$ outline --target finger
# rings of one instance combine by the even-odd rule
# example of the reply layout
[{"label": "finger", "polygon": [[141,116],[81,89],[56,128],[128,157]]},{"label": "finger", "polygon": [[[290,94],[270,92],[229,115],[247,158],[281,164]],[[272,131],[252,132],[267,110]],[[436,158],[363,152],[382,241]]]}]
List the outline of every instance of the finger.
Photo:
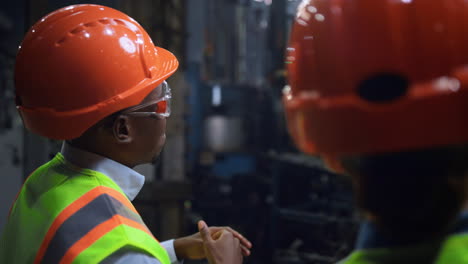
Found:
[{"label": "finger", "polygon": [[198,223],[198,228],[201,236],[204,242],[211,243],[213,241],[210,234],[207,224],[202,220],[201,219]]},{"label": "finger", "polygon": [[218,232],[219,234],[219,239],[229,240],[236,239],[232,233],[224,229],[222,229]]},{"label": "finger", "polygon": [[246,238],[241,234],[230,227],[223,227],[226,229],[232,233],[233,233],[234,236],[240,240],[241,244],[247,247],[247,248],[251,248],[252,247],[252,243]]},{"label": "finger", "polygon": [[225,230],[233,234],[236,238],[240,239],[243,244],[248,247],[251,247],[251,245],[250,241],[249,241],[238,232],[231,228],[227,226],[220,227],[216,226],[210,226],[208,228],[213,239],[215,240],[220,237],[219,236],[221,233],[221,231]]},{"label": "finger", "polygon": [[234,237],[233,236],[234,240],[235,246],[240,249],[240,240],[238,238]]},{"label": "finger", "polygon": [[247,247],[252,247],[252,245],[250,241],[241,234],[235,230],[230,227],[225,227],[226,229],[234,234],[234,236],[238,238],[242,244],[243,244]]},{"label": "finger", "polygon": [[242,252],[242,248],[240,242],[240,240],[238,238],[234,237],[233,237],[235,241],[235,246],[238,250],[239,254],[240,252],[242,256],[243,255]]},{"label": "finger", "polygon": [[221,235],[223,232],[223,230],[219,230],[218,232],[214,233],[213,232],[211,236],[213,240],[215,240],[219,239]]},{"label": "finger", "polygon": [[245,257],[247,257],[251,255],[251,253],[249,249],[243,245],[241,243],[240,247],[241,245],[242,255]]},{"label": "finger", "polygon": [[215,237],[217,234],[219,238],[219,235],[222,230],[226,230],[226,228],[225,227],[211,226],[209,227],[208,228],[210,233],[213,239],[215,239]]}]

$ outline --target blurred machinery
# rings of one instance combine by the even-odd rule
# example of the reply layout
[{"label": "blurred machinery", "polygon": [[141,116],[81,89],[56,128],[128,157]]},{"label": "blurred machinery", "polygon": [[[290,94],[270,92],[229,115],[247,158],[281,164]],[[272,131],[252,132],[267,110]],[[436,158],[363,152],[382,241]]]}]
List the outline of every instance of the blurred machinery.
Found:
[{"label": "blurred machinery", "polygon": [[[23,166],[24,162],[23,153],[23,130],[21,122],[16,112],[14,101],[14,93],[13,72],[14,60],[18,43],[24,31],[23,24],[24,24],[22,3],[13,3],[10,1],[2,1],[0,4],[0,33],[2,37],[0,40],[0,169],[2,173],[1,177],[2,181],[0,192],[0,229],[2,231],[4,220],[7,216],[10,206],[22,183]],[[17,8],[19,4],[21,8]]]},{"label": "blurred machinery", "polygon": [[193,185],[193,196],[188,214],[189,227],[203,217],[211,225],[230,225],[245,233],[252,241],[255,246],[252,257],[247,259],[247,263],[334,263],[350,252],[354,243],[357,227],[357,215],[353,208],[350,182],[343,176],[330,173],[319,159],[301,154],[292,144],[286,131],[280,98],[282,88],[286,85],[283,53],[290,27],[299,1],[273,0],[246,0],[242,1],[222,0],[197,1],[197,7],[188,5],[187,28],[188,32],[187,53],[187,78],[191,86],[189,99],[190,109],[187,137],[187,173]]}]

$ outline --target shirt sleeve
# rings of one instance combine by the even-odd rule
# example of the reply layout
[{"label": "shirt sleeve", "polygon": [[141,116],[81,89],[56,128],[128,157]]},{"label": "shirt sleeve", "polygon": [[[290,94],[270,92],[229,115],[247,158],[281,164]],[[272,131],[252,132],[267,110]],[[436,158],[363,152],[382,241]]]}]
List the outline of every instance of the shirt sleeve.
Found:
[{"label": "shirt sleeve", "polygon": [[[125,264],[129,263],[142,264],[161,264],[159,260],[151,256],[141,252],[135,251],[129,248],[122,248],[111,255],[101,262],[101,264]],[[182,262],[179,262],[175,253],[174,244],[174,240],[170,240],[161,242],[161,246],[165,248],[169,256],[171,264],[182,264]]]},{"label": "shirt sleeve", "polygon": [[176,255],[174,245],[174,239],[166,241],[160,243],[162,247],[164,247],[166,250],[169,256],[171,263],[172,264],[180,264],[184,262],[180,261],[179,261]]}]

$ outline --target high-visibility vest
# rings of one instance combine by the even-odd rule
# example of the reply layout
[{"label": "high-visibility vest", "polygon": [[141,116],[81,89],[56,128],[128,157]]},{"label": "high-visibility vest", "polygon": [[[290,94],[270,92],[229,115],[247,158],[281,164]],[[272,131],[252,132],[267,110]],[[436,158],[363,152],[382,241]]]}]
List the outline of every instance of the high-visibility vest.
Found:
[{"label": "high-visibility vest", "polygon": [[48,263],[98,263],[119,250],[123,248],[145,253],[156,258],[163,264],[169,264],[170,260],[166,251],[152,235],[131,203],[117,184],[105,175],[99,172],[74,166],[66,161],[60,153],[49,162],[39,168],[29,176],[21,190],[11,210],[0,244],[0,263]]},{"label": "high-visibility vest", "polygon": [[383,248],[358,250],[354,252],[347,258],[339,263],[346,264],[392,264],[396,263],[401,264],[431,263],[438,264],[461,264],[468,263],[468,234],[463,233],[450,236],[443,241],[436,241],[414,246],[395,248]]}]

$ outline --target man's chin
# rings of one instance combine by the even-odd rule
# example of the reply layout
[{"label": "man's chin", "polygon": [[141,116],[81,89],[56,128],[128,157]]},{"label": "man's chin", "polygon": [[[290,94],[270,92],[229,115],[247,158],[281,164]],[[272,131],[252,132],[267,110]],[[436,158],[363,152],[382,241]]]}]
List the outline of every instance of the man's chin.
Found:
[{"label": "man's chin", "polygon": [[161,150],[154,155],[151,161],[152,164],[157,165],[161,162],[161,154],[163,150],[162,148]]},{"label": "man's chin", "polygon": [[157,155],[152,159],[151,164],[156,165],[158,165],[161,161],[161,155],[157,154],[159,155]]},{"label": "man's chin", "polygon": [[152,160],[151,158],[151,163],[155,165],[159,164],[161,159],[161,153],[163,152],[165,144],[165,133],[163,137],[163,141],[162,143],[158,149],[160,150],[158,151],[154,154]]}]

